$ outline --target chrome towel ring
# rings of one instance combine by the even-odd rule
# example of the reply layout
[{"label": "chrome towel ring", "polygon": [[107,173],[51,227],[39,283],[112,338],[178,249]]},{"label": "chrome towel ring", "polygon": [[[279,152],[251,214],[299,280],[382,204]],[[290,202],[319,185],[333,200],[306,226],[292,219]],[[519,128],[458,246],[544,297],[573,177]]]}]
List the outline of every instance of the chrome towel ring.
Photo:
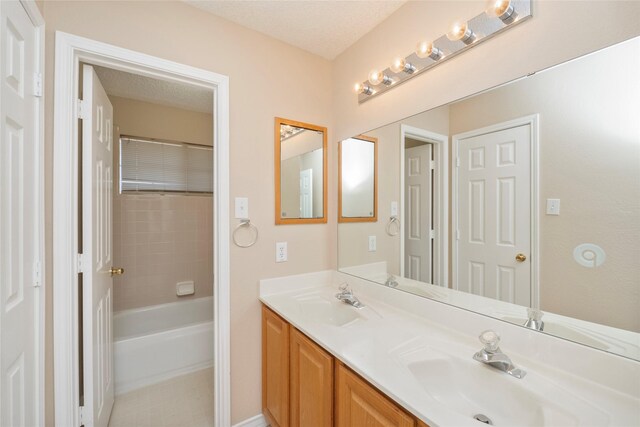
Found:
[{"label": "chrome towel ring", "polygon": [[[395,236],[399,234],[400,228],[400,222],[397,216],[391,216],[389,222],[388,222],[386,227],[386,231],[389,236]],[[391,231],[392,226],[395,222],[396,228],[395,232]]]},{"label": "chrome towel ring", "polygon": [[[232,235],[233,241],[235,245],[241,248],[246,248],[250,247],[254,245],[258,239],[258,229],[255,225],[250,222],[250,219],[242,219],[238,225],[234,229]],[[239,243],[237,239],[237,232],[243,227],[247,227],[251,230],[253,230],[255,234],[250,242],[246,244]]]}]

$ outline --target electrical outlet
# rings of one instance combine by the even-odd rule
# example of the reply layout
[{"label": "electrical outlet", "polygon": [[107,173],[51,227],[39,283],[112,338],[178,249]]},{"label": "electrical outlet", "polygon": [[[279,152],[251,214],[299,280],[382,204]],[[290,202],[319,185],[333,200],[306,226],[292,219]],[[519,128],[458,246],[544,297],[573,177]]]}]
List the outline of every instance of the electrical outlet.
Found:
[{"label": "electrical outlet", "polygon": [[377,244],[376,243],[376,236],[374,235],[368,237],[368,248],[369,252],[375,252]]},{"label": "electrical outlet", "polygon": [[287,242],[277,242],[276,245],[276,261],[277,263],[282,262],[286,262],[287,260]]}]

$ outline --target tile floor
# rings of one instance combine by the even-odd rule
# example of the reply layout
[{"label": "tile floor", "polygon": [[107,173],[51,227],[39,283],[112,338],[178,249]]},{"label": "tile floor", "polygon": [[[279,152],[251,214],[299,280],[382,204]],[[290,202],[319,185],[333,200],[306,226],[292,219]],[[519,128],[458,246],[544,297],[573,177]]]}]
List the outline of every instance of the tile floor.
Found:
[{"label": "tile floor", "polygon": [[109,427],[204,427],[213,426],[213,377],[212,368],[202,370],[184,375],[156,384],[124,394],[116,396],[114,407],[110,418]]}]

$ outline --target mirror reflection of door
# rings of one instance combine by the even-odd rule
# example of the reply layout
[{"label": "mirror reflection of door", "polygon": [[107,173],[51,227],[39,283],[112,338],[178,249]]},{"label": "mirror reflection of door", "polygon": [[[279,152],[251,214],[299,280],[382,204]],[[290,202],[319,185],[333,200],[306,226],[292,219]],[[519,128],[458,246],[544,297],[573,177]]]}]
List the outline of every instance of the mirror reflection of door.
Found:
[{"label": "mirror reflection of door", "polygon": [[403,210],[403,220],[401,224],[401,276],[407,278],[448,288],[448,166],[448,136],[421,127],[411,126],[402,124],[401,129],[401,198]]},{"label": "mirror reflection of door", "polygon": [[300,218],[312,218],[313,212],[313,169],[306,169],[301,171],[300,172]]},{"label": "mirror reflection of door", "polygon": [[532,140],[531,123],[518,125],[506,124],[469,132],[461,136],[454,136],[454,146],[458,148],[459,164],[456,168],[457,180],[457,197],[454,196],[454,222],[457,226],[458,238],[454,240],[454,250],[453,285],[455,289],[529,307],[538,307],[537,292],[532,288],[531,243],[532,211],[531,195],[532,181]]},{"label": "mirror reflection of door", "polygon": [[434,167],[433,156],[433,144],[408,138],[405,141],[405,233],[405,277],[424,282],[433,283],[432,267],[433,263],[433,171]]}]

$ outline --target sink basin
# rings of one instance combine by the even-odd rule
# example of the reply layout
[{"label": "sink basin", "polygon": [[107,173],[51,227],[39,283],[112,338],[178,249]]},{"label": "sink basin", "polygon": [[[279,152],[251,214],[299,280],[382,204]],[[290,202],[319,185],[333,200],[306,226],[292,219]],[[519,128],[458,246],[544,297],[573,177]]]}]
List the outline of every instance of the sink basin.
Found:
[{"label": "sink basin", "polygon": [[469,417],[470,424],[477,415],[486,416],[496,426],[552,426],[605,425],[609,422],[607,415],[594,408],[572,394],[530,371],[525,379],[516,379],[496,369],[472,360],[471,356],[473,352],[469,352],[468,358],[441,352],[425,344],[407,350],[401,350],[397,356],[400,362],[407,368],[418,383],[436,402],[464,417]]},{"label": "sink basin", "polygon": [[337,300],[333,301],[326,296],[313,294],[314,295],[305,295],[295,298],[298,306],[300,316],[308,320],[320,323],[328,324],[334,326],[343,326],[351,323],[361,318],[357,309]]}]

